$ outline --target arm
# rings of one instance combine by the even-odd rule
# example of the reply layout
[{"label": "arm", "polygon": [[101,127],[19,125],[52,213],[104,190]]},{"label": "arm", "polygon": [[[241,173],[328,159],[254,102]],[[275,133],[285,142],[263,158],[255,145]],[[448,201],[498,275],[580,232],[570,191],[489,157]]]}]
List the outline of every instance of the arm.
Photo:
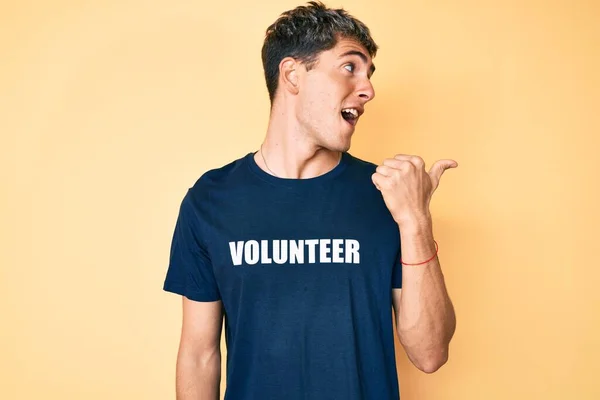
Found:
[{"label": "arm", "polygon": [[[421,370],[427,373],[434,372],[447,362],[450,341],[454,333],[456,324],[454,309],[448,294],[438,257],[425,264],[413,266],[403,266],[402,273],[403,289],[393,289],[393,303],[396,320],[396,326],[399,339],[412,363]],[[429,259],[435,252],[431,225],[429,221],[404,226],[400,229],[402,258],[407,262],[411,263]]]},{"label": "arm", "polygon": [[[404,265],[402,269],[402,289],[393,289],[393,302],[399,339],[413,364],[424,372],[431,373],[440,368],[448,359],[449,343],[454,333],[456,323],[454,310],[446,289],[438,258],[436,257],[426,263],[419,265]],[[402,262],[417,263],[430,259],[435,252],[429,203],[444,171],[458,166],[455,160],[440,160],[434,163],[429,172],[425,171],[422,157],[399,154],[392,159],[385,159],[383,165],[378,166],[372,177],[373,183],[381,192],[386,205],[399,228],[401,243]]]},{"label": "arm", "polygon": [[177,400],[218,400],[220,395],[221,360],[220,345],[220,340],[222,324],[222,301],[204,302],[198,302],[190,300],[183,296],[183,318],[182,329],[176,368],[176,386]]}]

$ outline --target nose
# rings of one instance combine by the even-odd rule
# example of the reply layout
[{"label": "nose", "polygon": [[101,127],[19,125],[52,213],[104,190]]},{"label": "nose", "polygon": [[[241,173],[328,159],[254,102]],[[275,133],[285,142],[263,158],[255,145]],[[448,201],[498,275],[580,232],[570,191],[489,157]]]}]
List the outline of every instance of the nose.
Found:
[{"label": "nose", "polygon": [[368,79],[363,79],[365,80],[361,80],[358,91],[358,95],[365,103],[371,100],[375,97],[375,91],[371,81]]}]

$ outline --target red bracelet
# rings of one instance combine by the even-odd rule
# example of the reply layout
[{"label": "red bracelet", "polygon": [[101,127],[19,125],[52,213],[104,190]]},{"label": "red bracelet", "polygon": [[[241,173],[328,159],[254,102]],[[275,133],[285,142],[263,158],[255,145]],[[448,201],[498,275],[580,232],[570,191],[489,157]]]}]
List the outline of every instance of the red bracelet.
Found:
[{"label": "red bracelet", "polygon": [[409,264],[411,263],[404,263],[401,258],[400,261],[403,265],[412,265],[412,266],[416,265],[420,265],[428,263],[436,257],[438,253],[438,245],[436,241],[434,240],[435,245],[436,249],[435,254],[429,259],[423,262],[419,263]]}]

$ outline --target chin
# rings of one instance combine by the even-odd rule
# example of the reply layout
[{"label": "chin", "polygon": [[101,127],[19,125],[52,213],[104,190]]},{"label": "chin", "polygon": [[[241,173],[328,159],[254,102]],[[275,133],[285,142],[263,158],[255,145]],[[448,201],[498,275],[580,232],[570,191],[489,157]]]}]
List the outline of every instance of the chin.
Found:
[{"label": "chin", "polygon": [[346,152],[350,149],[351,145],[351,143],[349,139],[346,143],[345,142],[338,151],[342,152]]},{"label": "chin", "polygon": [[319,147],[327,150],[333,152],[347,152],[351,146],[351,142],[353,131],[348,134],[347,132],[343,131],[339,131],[327,137],[322,137]]},{"label": "chin", "polygon": [[348,135],[343,135],[341,138],[339,145],[340,149],[339,151],[341,151],[345,152],[349,150],[351,146],[352,136],[352,134]]},{"label": "chin", "polygon": [[349,140],[343,140],[339,142],[338,143],[327,146],[328,150],[338,152],[346,152],[350,149],[351,145],[351,141]]}]

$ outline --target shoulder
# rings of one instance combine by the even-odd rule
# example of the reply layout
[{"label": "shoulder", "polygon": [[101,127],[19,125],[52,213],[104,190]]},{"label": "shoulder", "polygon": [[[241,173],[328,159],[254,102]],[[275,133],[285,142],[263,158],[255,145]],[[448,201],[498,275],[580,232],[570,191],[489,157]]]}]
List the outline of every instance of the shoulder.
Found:
[{"label": "shoulder", "polygon": [[378,165],[372,162],[356,156],[349,153],[347,153],[348,158],[348,162],[352,169],[359,173],[367,174],[370,175],[374,173]]},{"label": "shoulder", "polygon": [[230,197],[232,190],[240,185],[234,182],[244,181],[243,174],[248,170],[244,166],[245,159],[250,156],[251,152],[249,154],[228,162],[226,164],[209,169],[202,173],[187,189],[180,203],[180,218],[186,218],[190,221],[206,221],[210,219],[214,209],[215,200],[224,197]]},{"label": "shoulder", "polygon": [[251,152],[223,165],[215,167],[206,171],[200,175],[190,189],[192,193],[214,189],[226,186],[240,179],[243,175],[247,173],[247,169],[245,165],[247,161],[247,158],[251,156]]}]

